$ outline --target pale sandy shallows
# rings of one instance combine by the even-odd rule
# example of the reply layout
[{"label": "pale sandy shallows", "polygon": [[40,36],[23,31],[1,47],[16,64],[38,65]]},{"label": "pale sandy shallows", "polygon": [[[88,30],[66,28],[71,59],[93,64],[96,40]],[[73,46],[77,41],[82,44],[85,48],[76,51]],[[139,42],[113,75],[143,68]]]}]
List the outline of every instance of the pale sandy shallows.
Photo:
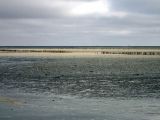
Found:
[{"label": "pale sandy shallows", "polygon": [[15,56],[19,57],[23,56],[30,57],[49,57],[83,57],[105,57],[109,56],[118,57],[131,57],[136,56],[142,57],[146,56],[155,57],[160,56],[160,49],[0,49],[0,56]]}]

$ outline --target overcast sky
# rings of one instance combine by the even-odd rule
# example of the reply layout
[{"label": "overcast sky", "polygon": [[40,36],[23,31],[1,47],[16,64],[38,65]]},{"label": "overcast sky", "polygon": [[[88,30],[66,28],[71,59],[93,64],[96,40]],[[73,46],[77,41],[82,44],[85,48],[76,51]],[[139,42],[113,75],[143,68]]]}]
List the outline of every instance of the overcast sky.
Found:
[{"label": "overcast sky", "polygon": [[0,46],[17,46],[21,45],[24,46],[36,46],[34,45],[43,46],[155,46],[160,46],[160,0],[0,0]]}]

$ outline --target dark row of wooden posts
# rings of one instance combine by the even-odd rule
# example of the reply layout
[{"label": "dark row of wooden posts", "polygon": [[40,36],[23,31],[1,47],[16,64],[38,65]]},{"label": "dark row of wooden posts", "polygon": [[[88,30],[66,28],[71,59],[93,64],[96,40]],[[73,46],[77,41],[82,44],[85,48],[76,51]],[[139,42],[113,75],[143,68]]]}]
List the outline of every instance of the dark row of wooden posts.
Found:
[{"label": "dark row of wooden posts", "polygon": [[51,53],[70,53],[70,51],[62,50],[25,50],[11,49],[3,49],[1,50],[0,51],[3,52],[11,52],[24,53],[32,53],[33,52],[38,53],[42,52]]},{"label": "dark row of wooden posts", "polygon": [[[130,50],[126,51],[109,51],[105,50],[107,51],[98,51],[94,53],[100,54],[98,53],[103,54],[119,54],[134,55],[160,55],[160,51],[128,51]],[[1,52],[12,52],[25,53],[36,52],[34,53],[38,52],[37,53],[43,52],[48,53],[73,53],[76,52],[74,53],[82,52],[80,51],[76,51],[62,50],[35,50],[31,49],[33,50],[29,50],[25,49],[27,50],[15,49],[0,49]],[[92,51],[86,51],[87,52],[93,53],[92,52]],[[81,51],[83,52],[85,52],[85,51]]]},{"label": "dark row of wooden posts", "polygon": [[101,54],[120,54],[133,55],[160,55],[160,52],[155,52],[147,51],[140,52],[138,51],[136,52],[134,51],[135,52],[131,51],[133,52],[129,51],[122,52],[124,51],[118,52],[114,51],[110,52],[106,51],[102,51]]}]

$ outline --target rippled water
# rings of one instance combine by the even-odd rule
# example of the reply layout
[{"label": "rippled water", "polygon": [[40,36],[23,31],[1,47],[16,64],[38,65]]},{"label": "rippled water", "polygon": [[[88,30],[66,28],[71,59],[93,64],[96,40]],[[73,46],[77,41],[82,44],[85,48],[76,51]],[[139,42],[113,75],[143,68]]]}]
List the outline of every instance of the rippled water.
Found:
[{"label": "rippled water", "polygon": [[83,57],[76,58],[72,57],[68,58],[56,57],[50,58],[46,58],[38,57],[40,58],[22,57],[0,57],[0,85],[1,89],[5,89],[18,88],[24,91],[32,93],[35,92],[47,92],[51,93],[58,94],[74,95],[82,97],[93,97],[97,98],[105,97],[103,98],[112,97],[160,97],[160,57],[155,58],[149,57],[117,57],[115,58],[107,56],[109,57],[89,57],[81,58]]},{"label": "rippled water", "polygon": [[160,93],[160,57],[142,56],[106,56],[84,57],[61,57],[63,56],[51,57],[4,57],[0,57],[0,120],[51,120],[160,120],[160,99],[159,101]]}]

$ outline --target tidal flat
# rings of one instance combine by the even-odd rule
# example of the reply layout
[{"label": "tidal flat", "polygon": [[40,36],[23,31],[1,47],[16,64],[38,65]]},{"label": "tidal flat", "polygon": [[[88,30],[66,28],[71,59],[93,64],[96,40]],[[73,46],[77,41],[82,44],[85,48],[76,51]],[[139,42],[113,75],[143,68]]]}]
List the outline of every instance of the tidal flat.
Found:
[{"label": "tidal flat", "polygon": [[9,52],[5,53],[0,53],[0,120],[77,120],[160,120],[160,56],[156,55],[111,55],[84,53],[43,53],[12,53]]}]

